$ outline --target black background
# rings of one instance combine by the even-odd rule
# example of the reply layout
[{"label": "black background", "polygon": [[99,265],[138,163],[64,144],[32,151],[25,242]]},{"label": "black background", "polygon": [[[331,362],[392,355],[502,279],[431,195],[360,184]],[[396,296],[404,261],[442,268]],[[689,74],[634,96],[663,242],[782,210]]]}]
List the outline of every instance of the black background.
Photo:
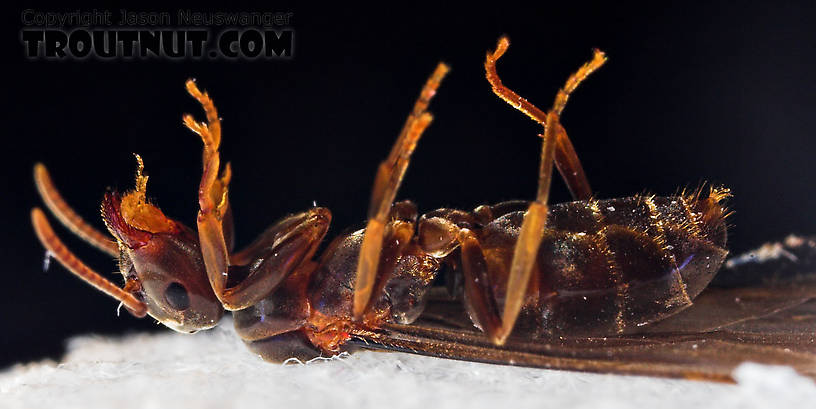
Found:
[{"label": "black background", "polygon": [[[725,184],[734,190],[730,250],[739,252],[792,232],[816,233],[812,182],[816,121],[816,35],[814,5],[701,5],[604,6],[538,2],[534,8],[503,9],[501,3],[486,9],[391,6],[306,9],[275,2],[238,11],[292,11],[296,53],[292,60],[172,61],[157,58],[127,62],[26,60],[20,34],[20,10],[65,11],[84,7],[19,7],[6,9],[3,88],[1,186],[3,289],[0,299],[0,367],[43,357],[60,357],[65,339],[75,334],[163,330],[152,320],[116,315],[116,303],[55,265],[43,273],[43,250],[30,229],[29,209],[40,205],[30,171],[37,160],[47,164],[66,199],[80,214],[102,230],[97,208],[106,187],[131,189],[135,163],[132,152],[142,154],[150,177],[148,193],[167,214],[190,225],[195,218],[201,142],[181,125],[181,114],[189,111],[202,118],[199,106],[184,92],[184,79],[193,76],[212,94],[224,120],[223,159],[232,161],[234,174],[230,192],[240,247],[282,215],[310,207],[313,201],[334,211],[332,234],[362,223],[376,166],[385,157],[425,78],[440,59],[453,66],[431,108],[436,118],[419,145],[398,197],[415,199],[423,212],[444,206],[470,209],[479,204],[534,197],[539,153],[538,126],[496,98],[483,77],[482,59],[500,35],[507,34],[513,43],[498,68],[506,84],[546,110],[564,79],[599,47],[608,53],[610,61],[575,93],[561,119],[574,142],[598,198],[626,196],[645,190],[663,195],[705,181]],[[69,247],[91,266],[106,274],[116,271],[116,263],[57,228]],[[554,202],[570,199],[562,181],[553,186]],[[171,6],[141,11],[177,11]],[[231,11],[235,8],[221,7],[196,10]]]}]

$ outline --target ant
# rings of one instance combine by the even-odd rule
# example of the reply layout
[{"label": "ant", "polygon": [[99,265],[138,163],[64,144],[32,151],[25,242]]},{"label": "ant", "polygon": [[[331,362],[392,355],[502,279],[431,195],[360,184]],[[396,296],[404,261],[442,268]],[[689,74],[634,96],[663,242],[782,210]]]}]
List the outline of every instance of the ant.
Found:
[{"label": "ant", "polygon": [[[569,98],[579,85],[607,60],[599,50],[564,83],[549,110],[544,112],[502,84],[495,66],[510,45],[504,37],[485,60],[486,77],[497,96],[544,127],[536,199],[478,206],[475,210],[438,209],[419,216],[414,203],[394,200],[421,135],[433,120],[427,108],[449,68],[441,62],[426,82],[391,151],[377,170],[365,229],[337,236],[317,260],[314,256],[330,225],[331,212],[320,206],[282,218],[241,251],[234,251],[233,222],[229,201],[230,165],[220,166],[221,121],[212,99],[191,80],[186,81],[187,92],[201,104],[207,119],[201,123],[188,114],[182,122],[203,141],[203,170],[199,187],[196,230],[168,217],[146,198],[147,178],[139,155],[135,189],[126,193],[106,192],[100,209],[113,242],[78,217],[59,195],[42,163],[35,166],[35,182],[46,205],[65,226],[95,247],[117,258],[126,283],[121,289],[78,260],[53,232],[42,209],[32,209],[31,218],[39,240],[63,266],[90,284],[121,302],[137,318],[148,314],[175,331],[192,332],[216,326],[226,309],[232,311],[237,332],[252,351],[271,361],[339,353],[352,338],[383,341],[381,328],[413,323],[425,309],[433,282],[444,264],[460,278],[454,292],[472,323],[493,346],[503,346],[511,336],[527,340],[630,334],[683,310],[706,287],[726,257],[726,208],[720,203],[730,195],[727,189],[717,188],[669,197],[639,196],[605,200],[595,199],[580,162],[560,118]],[[553,164],[558,169],[576,201],[561,204],[549,204]]]}]

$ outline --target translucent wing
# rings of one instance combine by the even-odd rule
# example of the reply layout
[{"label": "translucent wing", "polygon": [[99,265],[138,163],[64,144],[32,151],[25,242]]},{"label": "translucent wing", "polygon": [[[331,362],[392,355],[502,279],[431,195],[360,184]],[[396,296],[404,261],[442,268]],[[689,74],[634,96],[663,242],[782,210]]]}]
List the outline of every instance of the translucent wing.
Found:
[{"label": "translucent wing", "polygon": [[816,239],[788,239],[779,246],[795,258],[762,257],[746,255],[735,257],[721,273],[724,277],[716,282],[725,286],[711,286],[695,299],[692,306],[674,316],[644,327],[642,333],[632,335],[592,338],[530,340],[513,338],[500,348],[494,345],[479,331],[473,327],[459,302],[435,295],[421,318],[413,325],[390,325],[379,331],[361,335],[355,344],[368,348],[381,348],[463,360],[558,369],[625,374],[634,374],[725,381],[732,381],[731,374],[735,367],[746,361],[766,364],[791,366],[803,375],[816,379],[816,271],[813,267],[816,256]]}]

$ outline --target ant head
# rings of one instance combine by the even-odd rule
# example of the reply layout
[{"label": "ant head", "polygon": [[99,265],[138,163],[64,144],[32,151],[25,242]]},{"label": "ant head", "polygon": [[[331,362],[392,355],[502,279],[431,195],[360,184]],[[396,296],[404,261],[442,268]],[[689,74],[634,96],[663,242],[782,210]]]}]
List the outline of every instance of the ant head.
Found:
[{"label": "ant head", "polygon": [[159,208],[147,202],[145,196],[147,176],[142,175],[143,164],[138,156],[139,166],[136,181],[136,190],[122,195],[116,192],[107,192],[102,203],[102,214],[109,231],[117,240],[120,250],[120,269],[127,282],[125,289],[145,304],[148,314],[173,330],[189,333],[215,326],[223,314],[223,308],[210,286],[196,233],[180,223],[166,217]]},{"label": "ant head", "polygon": [[[40,241],[59,262],[78,277],[119,301],[135,316],[140,317],[149,314],[171,329],[181,332],[193,332],[215,326],[223,314],[223,305],[213,292],[204,262],[198,236],[194,231],[167,217],[146,199],[147,176],[143,175],[143,162],[137,154],[138,167],[135,190],[121,195],[115,192],[106,193],[102,206],[102,215],[110,233],[116,238],[116,244],[82,220],[62,199],[53,184],[44,165],[35,164],[35,183],[46,205],[63,224],[79,237],[106,253],[119,258],[120,269],[127,282],[122,289],[86,265],[69,251],[55,234],[42,210],[38,208],[32,209],[31,217],[34,229]],[[201,136],[205,146],[205,162],[214,163],[218,167],[218,148],[220,141],[220,123],[217,112],[208,94],[200,91],[191,79],[186,84],[188,92],[204,107],[208,119],[206,123],[196,122],[189,114],[184,117],[185,125]],[[209,186],[208,193],[225,204],[230,172],[228,163],[220,177]]]}]

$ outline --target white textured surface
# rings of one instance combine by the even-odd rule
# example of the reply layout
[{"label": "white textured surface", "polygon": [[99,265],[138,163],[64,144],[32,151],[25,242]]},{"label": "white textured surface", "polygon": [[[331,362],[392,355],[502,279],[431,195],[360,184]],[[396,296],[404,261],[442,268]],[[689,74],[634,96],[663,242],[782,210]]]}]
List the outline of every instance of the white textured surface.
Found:
[{"label": "white textured surface", "polygon": [[133,335],[118,339],[87,336],[71,340],[68,353],[60,363],[48,361],[16,366],[0,374],[0,407],[4,409],[19,408],[197,408],[262,408],[295,407],[416,408],[457,407],[503,409],[527,407],[593,408],[691,408],[702,407],[731,408],[812,407],[816,402],[816,384],[786,368],[745,364],[736,371],[737,386],[701,382],[567,372],[471,363],[402,354],[364,351],[350,356],[301,364],[280,365],[265,363],[250,353],[237,338],[229,321],[225,321],[218,329],[194,335],[167,333],[156,335]]}]

